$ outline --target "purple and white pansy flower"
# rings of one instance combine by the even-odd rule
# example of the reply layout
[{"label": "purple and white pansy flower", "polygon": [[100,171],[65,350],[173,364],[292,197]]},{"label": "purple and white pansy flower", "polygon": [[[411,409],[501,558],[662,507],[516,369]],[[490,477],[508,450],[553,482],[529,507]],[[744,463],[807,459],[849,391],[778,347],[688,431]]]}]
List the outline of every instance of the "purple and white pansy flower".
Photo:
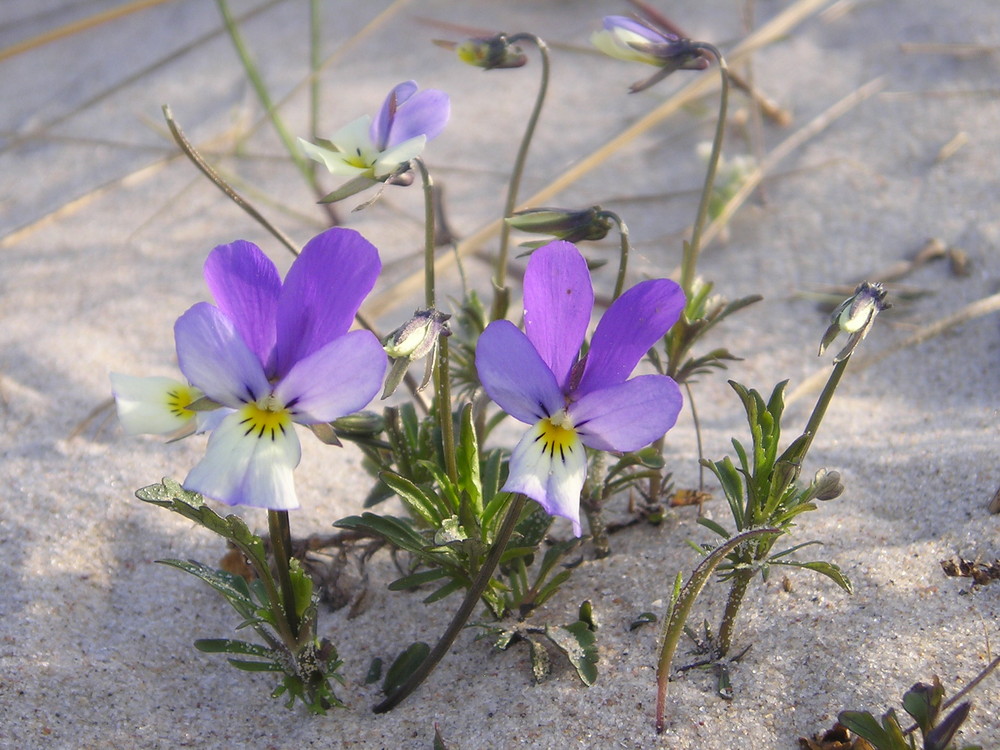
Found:
[{"label": "purple and white pansy flower", "polygon": [[557,240],[533,252],[524,275],[524,333],[508,320],[493,321],[479,338],[476,354],[477,371],[487,395],[507,413],[530,426],[511,454],[505,491],[522,493],[538,502],[548,513],[570,519],[575,535],[581,535],[579,500],[586,476],[585,446],[597,450],[624,452],[637,450],[656,440],[674,425],[683,402],[677,383],[665,375],[642,375],[629,379],[638,362],[678,319],[685,302],[683,293],[674,281],[660,279],[641,282],[624,293],[612,304],[598,324],[585,357],[579,358],[591,317],[594,296],[586,261],[573,244]]},{"label": "purple and white pansy flower", "polygon": [[387,97],[374,120],[366,114],[340,129],[325,144],[317,145],[299,138],[300,145],[307,156],[324,164],[331,174],[348,177],[366,176],[374,180],[384,180],[421,153],[427,142],[441,133],[450,116],[450,101],[448,95],[439,90],[431,89],[419,91],[415,81],[406,81],[395,86]]},{"label": "purple and white pansy flower", "polygon": [[[175,323],[175,341],[180,368],[192,388],[181,400],[200,394],[221,406],[221,416],[209,439],[206,455],[187,476],[184,487],[230,505],[238,504],[280,510],[299,507],[291,475],[302,454],[293,423],[308,425],[328,422],[364,408],[379,391],[388,361],[379,340],[369,331],[349,331],[358,308],[373,286],[381,266],[376,248],[355,231],[335,227],[312,239],[292,265],[283,283],[275,266],[256,245],[242,240],[215,248],[205,263],[205,278],[217,304],[197,303]],[[132,405],[129,431],[160,433],[167,422],[160,409],[147,410],[148,422],[141,424],[143,411]],[[156,393],[146,395],[155,405],[164,400]],[[186,401],[176,416],[189,417]]]}]

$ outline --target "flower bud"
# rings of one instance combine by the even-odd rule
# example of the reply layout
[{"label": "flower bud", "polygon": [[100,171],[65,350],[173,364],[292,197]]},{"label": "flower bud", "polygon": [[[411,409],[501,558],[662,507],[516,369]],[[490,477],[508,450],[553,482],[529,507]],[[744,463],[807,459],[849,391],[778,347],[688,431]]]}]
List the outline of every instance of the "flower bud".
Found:
[{"label": "flower bud", "polygon": [[844,489],[839,472],[820,469],[815,475],[808,493],[809,499],[813,499],[821,501],[825,501],[834,499],[842,494]]},{"label": "flower bud", "polygon": [[382,415],[371,411],[360,411],[337,419],[332,422],[332,426],[340,433],[352,436],[374,436],[383,431],[385,426],[385,421]]},{"label": "flower bud", "polygon": [[434,368],[435,352],[439,337],[451,335],[446,323],[451,316],[434,309],[415,311],[413,317],[389,335],[383,345],[388,356],[394,360],[386,379],[382,399],[391,395],[402,380],[409,366],[414,361],[430,354],[420,388],[424,388],[430,380]]},{"label": "flower bud", "polygon": [[556,208],[536,208],[517,212],[506,220],[511,227],[525,232],[551,235],[559,239],[575,243],[584,240],[599,240],[605,238],[612,226],[612,222],[598,205],[584,210],[573,211]]},{"label": "flower bud", "polygon": [[428,354],[436,342],[439,335],[449,335],[445,323],[451,316],[432,309],[415,311],[413,317],[390,334],[385,341],[384,346],[387,355],[395,359],[406,358],[412,361],[420,358]]},{"label": "flower bud", "polygon": [[469,39],[457,45],[456,50],[459,59],[468,64],[488,70],[499,68],[515,68],[524,66],[527,62],[527,57],[518,45],[510,43],[505,35],[501,33],[491,37],[481,37]]},{"label": "flower bud", "polygon": [[892,306],[884,300],[887,293],[882,284],[863,281],[856,289],[854,295],[841,304],[831,315],[832,323],[825,332],[819,348],[819,355],[823,352],[841,331],[850,335],[849,341],[833,361],[839,362],[849,357],[857,346],[866,336],[873,324],[876,314]]}]

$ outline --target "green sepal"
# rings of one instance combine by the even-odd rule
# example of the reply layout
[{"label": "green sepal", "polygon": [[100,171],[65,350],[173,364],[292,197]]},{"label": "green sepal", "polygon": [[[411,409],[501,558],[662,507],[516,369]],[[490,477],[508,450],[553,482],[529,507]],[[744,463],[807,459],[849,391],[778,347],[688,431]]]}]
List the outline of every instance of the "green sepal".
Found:
[{"label": "green sepal", "polygon": [[360,175],[352,179],[337,189],[329,193],[319,200],[318,202],[322,204],[334,203],[364,191],[380,182],[364,175]]}]

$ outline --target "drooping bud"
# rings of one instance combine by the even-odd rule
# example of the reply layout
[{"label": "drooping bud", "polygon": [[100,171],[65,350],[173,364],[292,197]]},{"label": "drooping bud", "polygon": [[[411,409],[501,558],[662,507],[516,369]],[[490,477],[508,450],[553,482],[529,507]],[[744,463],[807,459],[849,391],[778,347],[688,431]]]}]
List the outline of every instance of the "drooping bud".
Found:
[{"label": "drooping bud", "polygon": [[434,309],[416,310],[412,318],[388,335],[383,345],[388,356],[394,360],[386,379],[382,399],[386,398],[395,391],[412,362],[423,357],[429,357],[420,389],[424,388],[430,380],[436,359],[435,352],[440,337],[451,335],[446,323],[451,316]]},{"label": "drooping bud", "polygon": [[612,228],[612,221],[598,205],[587,209],[575,211],[557,208],[534,208],[517,212],[506,220],[511,227],[525,232],[551,235],[559,239],[575,243],[584,240],[599,240],[604,238]]},{"label": "drooping bud", "polygon": [[856,289],[854,295],[846,300],[833,312],[831,324],[825,332],[819,348],[819,352],[821,356],[829,344],[842,332],[850,335],[846,345],[833,360],[839,362],[849,357],[860,342],[865,338],[873,324],[876,314],[892,306],[885,299],[887,293],[882,284],[863,281]]},{"label": "drooping bud", "polygon": [[630,91],[634,93],[650,87],[676,70],[704,70],[710,65],[698,43],[657,28],[640,19],[621,16],[609,16],[604,18],[602,30],[594,33],[590,39],[596,48],[611,57],[627,61],[641,62],[661,69],[648,79],[631,85]]},{"label": "drooping bud", "polygon": [[527,57],[519,46],[510,42],[505,34],[499,33],[491,37],[480,37],[468,39],[455,47],[459,59],[467,64],[482,68],[486,70],[523,67],[527,62]]}]

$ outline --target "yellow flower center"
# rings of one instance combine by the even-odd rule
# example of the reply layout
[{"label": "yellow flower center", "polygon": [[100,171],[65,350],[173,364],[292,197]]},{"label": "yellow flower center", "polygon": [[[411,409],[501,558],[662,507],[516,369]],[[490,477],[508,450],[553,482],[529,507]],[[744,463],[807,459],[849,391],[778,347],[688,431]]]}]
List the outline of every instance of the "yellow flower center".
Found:
[{"label": "yellow flower center", "polygon": [[167,409],[172,415],[185,420],[195,417],[195,412],[187,407],[202,396],[201,392],[197,389],[192,387],[179,384],[167,392]]},{"label": "yellow flower center", "polygon": [[578,439],[574,424],[564,408],[552,416],[541,420],[538,424],[539,436],[535,439],[541,443],[542,453],[548,453],[554,461],[558,452],[559,459],[565,462],[566,456],[575,450],[575,445]]},{"label": "yellow flower center", "polygon": [[354,153],[345,153],[344,158],[344,162],[349,165],[361,169],[368,169],[373,166],[375,159],[370,156],[363,153],[361,148],[356,148]]},{"label": "yellow flower center", "polygon": [[285,436],[291,428],[292,420],[289,411],[273,395],[269,395],[256,402],[251,402],[242,407],[240,414],[242,418],[240,423],[245,427],[245,435],[256,434],[258,439],[268,438],[275,441],[279,433]]}]

